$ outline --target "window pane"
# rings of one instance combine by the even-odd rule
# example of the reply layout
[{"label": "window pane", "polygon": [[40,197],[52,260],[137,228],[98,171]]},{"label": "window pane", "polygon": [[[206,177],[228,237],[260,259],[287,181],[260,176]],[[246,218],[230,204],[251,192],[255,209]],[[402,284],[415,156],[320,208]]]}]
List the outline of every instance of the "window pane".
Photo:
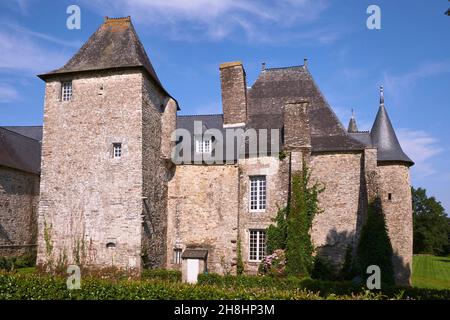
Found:
[{"label": "window pane", "polygon": [[70,101],[72,96],[72,82],[63,82],[62,85],[62,91],[61,93],[63,102],[64,101]]},{"label": "window pane", "polygon": [[266,177],[264,176],[252,176],[254,177],[250,177],[250,210],[265,210],[266,208]]},{"label": "window pane", "polygon": [[266,253],[266,234],[264,230],[250,230],[250,238],[249,259],[251,261],[260,261],[265,257]]}]

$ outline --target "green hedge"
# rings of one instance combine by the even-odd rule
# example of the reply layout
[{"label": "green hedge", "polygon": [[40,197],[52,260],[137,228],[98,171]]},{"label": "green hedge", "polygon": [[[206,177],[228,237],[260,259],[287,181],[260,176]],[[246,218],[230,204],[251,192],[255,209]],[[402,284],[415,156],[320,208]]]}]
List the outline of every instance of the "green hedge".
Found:
[{"label": "green hedge", "polygon": [[[210,276],[200,276],[202,284],[194,285],[172,282],[164,280],[116,281],[101,280],[92,278],[83,278],[81,284],[81,290],[67,291],[66,278],[46,276],[40,276],[36,274],[22,274],[0,273],[0,300],[69,300],[146,300],[218,300],[222,299],[233,300],[297,300],[340,299],[344,300],[355,299],[398,299],[402,298],[425,299],[450,299],[450,290],[407,289],[404,293],[399,289],[393,289],[383,290],[383,294],[366,291],[355,292],[350,294],[348,283],[327,282],[308,279],[280,279],[265,277],[235,277],[234,283],[230,277]],[[300,282],[299,288],[294,286]]]},{"label": "green hedge", "polygon": [[144,269],[142,272],[141,278],[145,280],[146,279],[155,279],[173,282],[180,282],[182,278],[181,272],[179,271],[174,270],[156,269]]},{"label": "green hedge", "polygon": [[192,285],[156,280],[128,281],[111,282],[97,279],[82,279],[81,290],[67,291],[65,279],[57,277],[30,275],[0,274],[0,299],[27,300],[66,300],[70,299],[79,300],[150,300],[154,299],[169,300],[209,300],[232,299],[251,300],[278,299],[282,300],[293,299],[301,300],[308,299],[322,299],[319,295],[299,290],[284,291],[271,288],[256,288],[252,289],[244,288],[225,288],[209,285]]},{"label": "green hedge", "polygon": [[[359,296],[364,295],[366,290],[361,286],[357,285],[350,281],[327,281],[308,278],[286,277],[281,278],[268,276],[222,276],[215,274],[204,274],[199,276],[199,284],[214,285],[224,288],[253,288],[268,287],[280,290],[301,290],[315,293],[322,297],[329,297],[334,295],[343,296],[349,296],[354,295]],[[427,300],[450,300],[450,290],[444,290],[416,288],[382,287],[381,294],[387,298],[395,298]]]}]

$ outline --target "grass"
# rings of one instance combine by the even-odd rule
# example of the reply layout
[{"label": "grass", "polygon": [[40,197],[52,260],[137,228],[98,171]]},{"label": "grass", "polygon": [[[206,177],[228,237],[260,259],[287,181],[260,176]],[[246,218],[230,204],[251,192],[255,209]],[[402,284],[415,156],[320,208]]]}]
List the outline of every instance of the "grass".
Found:
[{"label": "grass", "polygon": [[429,255],[414,255],[413,260],[413,274],[412,281],[414,287],[422,288],[445,289],[450,289],[450,257],[441,257]]}]

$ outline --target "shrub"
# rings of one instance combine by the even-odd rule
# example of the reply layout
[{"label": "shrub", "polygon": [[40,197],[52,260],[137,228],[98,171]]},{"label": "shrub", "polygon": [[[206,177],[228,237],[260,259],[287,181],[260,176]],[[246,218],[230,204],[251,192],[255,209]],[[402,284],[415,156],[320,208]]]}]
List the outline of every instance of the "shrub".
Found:
[{"label": "shrub", "polygon": [[182,278],[181,272],[176,270],[156,269],[144,269],[142,272],[141,278],[144,279],[157,279],[165,281],[176,282],[180,282]]},{"label": "shrub", "polygon": [[450,290],[439,290],[411,288],[406,289],[388,288],[380,292],[371,292],[355,288],[350,282],[334,282],[309,279],[300,279],[291,277],[285,278],[246,276],[239,277],[233,276],[201,275],[200,279],[212,282],[218,281],[222,284],[203,284],[194,285],[158,280],[130,281],[124,280],[116,282],[83,277],[81,284],[81,290],[67,291],[66,278],[58,277],[31,275],[22,275],[0,272],[0,300],[142,300],[272,300],[307,300],[325,298],[330,299],[361,300],[390,298],[395,299],[450,299]]},{"label": "shrub", "polygon": [[346,249],[346,253],[344,263],[341,270],[340,275],[340,279],[345,280],[351,280],[358,276],[358,272],[355,259],[354,260],[353,253],[353,247],[352,245],[348,245]]},{"label": "shrub", "polygon": [[316,256],[314,260],[314,267],[312,271],[311,276],[313,279],[326,280],[337,280],[338,278],[338,272],[336,271],[336,267],[332,264],[328,258],[319,256]]},{"label": "shrub", "polygon": [[381,271],[381,282],[388,285],[395,285],[394,270],[392,261],[393,255],[393,249],[388,234],[385,222],[385,218],[381,206],[381,202],[379,197],[369,204],[367,220],[362,229],[358,247],[358,264],[360,268],[360,274],[362,279],[366,280],[368,276],[366,272],[367,267],[371,265],[376,265],[380,267]]},{"label": "shrub", "polygon": [[35,266],[36,256],[32,254],[27,254],[29,255],[25,255],[17,257],[0,257],[0,270],[11,271],[17,269],[23,268],[34,267]]},{"label": "shrub", "polygon": [[259,266],[259,273],[262,274],[274,276],[281,276],[285,274],[286,259],[284,250],[278,249],[273,252],[272,254],[265,257],[264,258]]}]

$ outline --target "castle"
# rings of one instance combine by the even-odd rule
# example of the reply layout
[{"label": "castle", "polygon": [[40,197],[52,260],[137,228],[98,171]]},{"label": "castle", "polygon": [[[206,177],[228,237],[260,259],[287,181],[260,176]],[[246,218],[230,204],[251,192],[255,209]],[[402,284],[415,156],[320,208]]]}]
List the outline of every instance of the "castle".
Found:
[{"label": "castle", "polygon": [[[129,18],[107,19],[68,63],[61,68],[39,76],[45,83],[44,127],[0,127],[0,254],[22,254],[37,247],[37,263],[43,265],[60,263],[79,264],[89,267],[115,267],[140,271],[144,266],[185,270],[188,277],[203,271],[226,273],[236,269],[237,251],[241,251],[246,273],[256,273],[260,262],[266,253],[266,231],[279,209],[286,206],[292,174],[300,170],[305,160],[311,171],[311,179],[320,183],[326,188],[319,196],[319,205],[322,211],[314,220],[311,235],[318,254],[328,257],[337,265],[342,265],[347,247],[357,243],[370,199],[375,196],[380,198],[394,252],[394,265],[397,284],[410,285],[412,261],[412,216],[409,168],[413,163],[402,150],[386,111],[382,90],[378,112],[371,132],[358,132],[354,116],[345,130],[314,81],[306,65],[280,68],[263,68],[254,84],[248,88],[244,66],[239,62],[222,63],[219,67],[222,93],[223,114],[180,116],[178,101],[163,88]],[[218,137],[232,130],[245,152],[228,152],[225,161],[206,161],[221,148]],[[271,131],[267,139],[257,138],[258,148],[267,149],[265,153],[251,152],[247,133],[249,129]],[[192,147],[175,152],[190,139]]]}]

